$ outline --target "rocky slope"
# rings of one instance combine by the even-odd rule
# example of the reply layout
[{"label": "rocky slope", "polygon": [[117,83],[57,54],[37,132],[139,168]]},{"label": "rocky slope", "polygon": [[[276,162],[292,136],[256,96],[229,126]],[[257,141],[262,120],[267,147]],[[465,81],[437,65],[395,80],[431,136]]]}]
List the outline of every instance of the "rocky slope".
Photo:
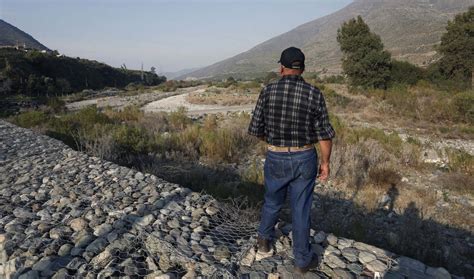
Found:
[{"label": "rocky slope", "polygon": [[30,35],[5,21],[0,19],[0,46],[12,46],[19,45],[21,46],[26,45],[27,48],[32,48],[40,50],[48,50],[48,48],[43,45],[35,39]]},{"label": "rocky slope", "polygon": [[[263,255],[256,253],[254,248],[255,230],[258,217],[255,212],[248,212],[232,205],[220,203],[209,196],[192,192],[188,189],[162,180],[153,175],[141,173],[73,150],[56,140],[13,125],[0,120],[0,278],[172,278],[176,277],[197,278],[201,276],[220,276],[230,278],[296,278],[292,273],[291,244],[291,225],[280,223],[273,255]],[[313,231],[311,241],[314,249],[323,261],[318,270],[305,276],[305,278],[372,278],[380,275],[386,278],[453,278],[445,269],[427,267],[422,263],[366,244],[324,233]]]},{"label": "rocky slope", "polygon": [[245,52],[194,72],[181,76],[181,78],[192,77],[199,78],[222,75],[227,76],[233,73],[249,73],[266,72],[274,70],[278,67],[277,61],[282,50],[292,45],[302,48],[307,57],[307,71],[319,71],[325,68],[331,73],[336,73],[340,71],[341,53],[336,39],[338,30],[343,22],[357,16],[361,15],[373,31],[381,36],[386,47],[396,59],[405,60],[421,65],[431,63],[436,53],[433,48],[439,41],[449,19],[453,18],[455,14],[466,10],[469,6],[474,5],[474,0],[357,0],[346,7],[334,13],[307,23],[279,36],[273,38]]}]

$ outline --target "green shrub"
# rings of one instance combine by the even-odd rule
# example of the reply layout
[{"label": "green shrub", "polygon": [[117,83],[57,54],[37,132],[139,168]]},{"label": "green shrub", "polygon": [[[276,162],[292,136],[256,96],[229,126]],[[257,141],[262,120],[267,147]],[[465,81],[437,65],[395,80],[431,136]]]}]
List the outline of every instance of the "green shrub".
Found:
[{"label": "green shrub", "polygon": [[351,130],[347,137],[347,142],[354,144],[368,139],[372,139],[378,142],[389,152],[395,155],[400,155],[401,150],[403,142],[399,136],[395,133],[386,134],[383,130],[374,128],[361,128],[359,129],[355,129]]},{"label": "green shrub", "polygon": [[334,90],[330,89],[326,89],[323,94],[327,103],[332,105],[335,106],[339,106],[343,108],[347,107],[347,106],[351,101],[351,99],[342,95],[336,93]]},{"label": "green shrub", "polygon": [[55,113],[63,112],[66,110],[65,103],[64,101],[56,97],[52,98],[49,98],[47,102],[47,106]]},{"label": "green shrub", "polygon": [[419,67],[408,62],[402,61],[392,60],[391,75],[390,79],[392,85],[397,83],[404,84],[413,85],[423,78],[423,70]]},{"label": "green shrub", "polygon": [[237,136],[234,131],[226,128],[222,128],[215,131],[207,132],[202,135],[202,143],[200,149],[201,154],[213,162],[219,163],[220,162],[237,162],[242,150],[240,150],[240,137]]},{"label": "green shrub", "polygon": [[153,149],[152,143],[153,143],[152,139],[145,129],[132,126],[124,125],[120,125],[115,128],[113,132],[113,138],[115,142],[122,152],[126,154],[127,153],[139,154],[140,153],[147,153]]},{"label": "green shrub", "polygon": [[92,126],[95,124],[107,124],[112,122],[110,118],[106,115],[98,110],[96,106],[92,105],[82,109],[77,112],[78,113],[69,114],[64,117],[66,121],[77,123],[79,125],[83,127]]},{"label": "green shrub", "polygon": [[324,78],[323,81],[325,83],[331,83],[342,84],[346,82],[346,80],[344,76],[342,75],[332,75]]},{"label": "green shrub", "polygon": [[474,122],[474,90],[473,90],[462,93],[456,94],[453,98],[453,104],[455,108],[455,110],[457,114],[457,119],[460,121],[473,124]]},{"label": "green shrub", "polygon": [[108,109],[104,111],[104,114],[108,116],[110,118],[117,121],[122,122],[138,121],[144,117],[144,112],[140,110],[139,106],[129,105],[131,106],[127,106],[120,111],[116,111],[112,109]]},{"label": "green shrub", "polygon": [[179,107],[177,110],[170,113],[168,118],[170,126],[175,130],[181,130],[185,129],[187,125],[191,123],[191,119],[187,116],[187,109],[184,107]]},{"label": "green shrub", "polygon": [[22,127],[26,128],[30,128],[39,126],[44,124],[48,122],[49,118],[49,116],[45,113],[41,111],[27,111],[11,118],[11,121],[15,124]]},{"label": "green shrub", "polygon": [[446,153],[447,153],[448,158],[449,162],[449,167],[451,171],[459,172],[464,173],[470,175],[474,175],[474,156],[462,150],[448,149]]}]

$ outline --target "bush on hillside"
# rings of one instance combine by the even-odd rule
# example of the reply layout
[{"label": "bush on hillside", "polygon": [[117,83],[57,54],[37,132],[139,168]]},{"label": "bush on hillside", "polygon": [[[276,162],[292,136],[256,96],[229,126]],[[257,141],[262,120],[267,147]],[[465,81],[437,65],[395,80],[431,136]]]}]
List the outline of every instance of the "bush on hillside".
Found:
[{"label": "bush on hillside", "polygon": [[402,61],[392,60],[391,74],[390,77],[391,84],[397,84],[395,83],[401,84],[414,85],[423,78],[423,70],[419,67],[408,62]]}]

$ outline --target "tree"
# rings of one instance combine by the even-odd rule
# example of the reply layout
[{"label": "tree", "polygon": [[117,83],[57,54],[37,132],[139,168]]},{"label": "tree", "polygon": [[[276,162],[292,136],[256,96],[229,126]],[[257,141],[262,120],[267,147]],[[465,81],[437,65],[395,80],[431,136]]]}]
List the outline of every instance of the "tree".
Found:
[{"label": "tree", "polygon": [[61,91],[61,95],[67,94],[71,92],[71,86],[68,80],[62,78],[58,78],[56,81],[56,85],[59,89]]},{"label": "tree", "polygon": [[269,72],[265,77],[263,81],[264,84],[267,84],[271,82],[272,81],[276,80],[278,78],[278,74],[274,72]]},{"label": "tree", "polygon": [[343,70],[347,75],[352,86],[361,86],[365,88],[387,88],[390,79],[391,61],[391,55],[383,49],[384,47],[380,37],[371,31],[367,24],[363,21],[362,17],[359,16],[344,23],[339,30],[338,28],[337,40],[344,55],[342,62]]},{"label": "tree", "polygon": [[153,65],[150,69],[150,71],[152,74],[156,74],[156,69]]},{"label": "tree", "polygon": [[471,6],[467,12],[457,15],[453,21],[449,21],[446,30],[448,31],[441,37],[441,43],[438,49],[443,56],[440,61],[440,69],[443,75],[448,79],[460,81],[467,83],[471,82],[470,86],[472,86],[473,79],[474,57],[474,6]]}]

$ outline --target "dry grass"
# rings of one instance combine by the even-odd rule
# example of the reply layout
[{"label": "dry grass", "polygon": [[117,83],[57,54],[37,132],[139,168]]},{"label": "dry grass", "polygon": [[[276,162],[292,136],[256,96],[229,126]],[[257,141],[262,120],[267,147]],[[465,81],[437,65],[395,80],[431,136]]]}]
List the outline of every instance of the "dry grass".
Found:
[{"label": "dry grass", "polygon": [[445,190],[452,191],[457,194],[462,195],[469,195],[474,198],[474,176],[466,174],[460,173],[447,173],[443,175],[439,179],[441,184]]},{"label": "dry grass", "polygon": [[258,97],[259,90],[255,89],[244,89],[244,90],[232,87],[227,89],[217,88],[211,88],[207,90],[203,93],[193,94],[188,95],[186,98],[187,101],[193,104],[210,105],[214,105],[233,106],[242,105],[255,104]]}]

